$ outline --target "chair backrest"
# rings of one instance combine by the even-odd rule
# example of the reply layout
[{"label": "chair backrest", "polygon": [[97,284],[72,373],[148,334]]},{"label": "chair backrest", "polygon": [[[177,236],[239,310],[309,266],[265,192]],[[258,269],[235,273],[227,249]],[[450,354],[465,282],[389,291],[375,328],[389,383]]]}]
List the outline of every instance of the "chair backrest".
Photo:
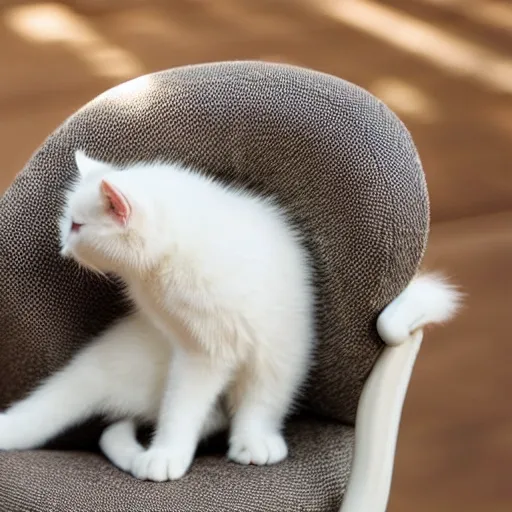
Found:
[{"label": "chair backrest", "polygon": [[41,378],[61,366],[75,350],[125,311],[118,289],[100,279],[79,274],[75,266],[58,256],[58,220],[61,210],[63,188],[76,173],[73,154],[78,147],[93,156],[120,164],[158,158],[191,164],[222,179],[248,187],[263,194],[273,194],[305,232],[315,263],[318,294],[316,363],[307,392],[307,403],[315,412],[349,423],[353,422],[361,389],[382,347],[374,326],[378,313],[407,285],[417,270],[425,248],[429,218],[428,198],[422,168],[414,145],[406,128],[385,105],[361,88],[336,77],[296,67],[258,62],[232,62],[183,67],[145,76],[105,92],[74,114],[43,143],[0,201],[0,406],[21,396]]}]

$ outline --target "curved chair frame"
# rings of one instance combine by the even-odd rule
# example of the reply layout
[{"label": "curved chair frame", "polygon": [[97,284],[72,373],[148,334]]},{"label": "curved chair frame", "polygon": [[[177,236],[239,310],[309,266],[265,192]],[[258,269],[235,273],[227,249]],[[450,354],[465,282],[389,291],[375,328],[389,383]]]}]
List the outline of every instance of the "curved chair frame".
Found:
[{"label": "curved chair frame", "polygon": [[[396,446],[402,410],[411,375],[422,341],[423,333],[420,329],[411,334],[399,344],[386,337],[384,330],[379,329],[379,333],[386,345],[365,384],[358,406],[355,431],[355,446],[351,472],[340,512],[385,512],[389,498],[395,455]],[[397,308],[398,297],[381,314],[381,318],[391,305]],[[403,326],[396,325],[396,331],[403,332]]]}]

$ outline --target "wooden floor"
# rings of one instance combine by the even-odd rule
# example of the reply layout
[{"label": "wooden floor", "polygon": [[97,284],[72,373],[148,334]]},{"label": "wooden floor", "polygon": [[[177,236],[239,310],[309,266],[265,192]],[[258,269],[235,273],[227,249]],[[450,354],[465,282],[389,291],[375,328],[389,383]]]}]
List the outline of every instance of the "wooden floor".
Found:
[{"label": "wooden floor", "polygon": [[467,293],[466,308],[451,325],[428,332],[417,364],[405,406],[389,511],[394,512],[501,512],[512,510],[512,338],[508,324],[512,316],[512,5],[510,1],[366,0],[337,1],[333,0],[74,0],[46,3],[0,0],[0,189],[4,189],[48,133],[75,110],[102,90],[136,75],[181,64],[244,58],[282,61],[312,67],[358,83],[381,97],[401,116],[411,130],[422,157],[431,194],[433,227],[425,266],[446,271]]}]

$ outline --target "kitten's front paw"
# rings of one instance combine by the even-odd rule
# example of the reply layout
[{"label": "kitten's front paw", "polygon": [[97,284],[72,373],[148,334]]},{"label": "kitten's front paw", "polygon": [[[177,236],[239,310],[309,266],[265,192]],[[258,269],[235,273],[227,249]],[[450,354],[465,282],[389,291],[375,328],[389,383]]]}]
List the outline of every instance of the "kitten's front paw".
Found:
[{"label": "kitten's front paw", "polygon": [[131,471],[132,475],[141,480],[149,480],[157,482],[179,479],[184,475],[192,462],[193,454],[186,453],[182,450],[176,450],[160,448],[149,448],[148,450],[136,456],[133,461]]},{"label": "kitten's front paw", "polygon": [[238,436],[233,436],[230,440],[230,447],[228,453],[228,458],[241,464],[270,465],[282,461],[287,457],[288,451],[286,443],[283,437],[280,433],[270,433],[266,434],[261,434]]}]

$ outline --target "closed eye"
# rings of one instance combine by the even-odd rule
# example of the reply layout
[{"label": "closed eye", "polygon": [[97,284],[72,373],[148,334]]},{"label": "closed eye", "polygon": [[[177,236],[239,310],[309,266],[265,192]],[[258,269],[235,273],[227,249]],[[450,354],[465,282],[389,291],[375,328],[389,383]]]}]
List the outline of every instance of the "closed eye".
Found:
[{"label": "closed eye", "polygon": [[73,221],[71,227],[71,232],[78,232],[83,225],[83,224],[78,223]]}]

